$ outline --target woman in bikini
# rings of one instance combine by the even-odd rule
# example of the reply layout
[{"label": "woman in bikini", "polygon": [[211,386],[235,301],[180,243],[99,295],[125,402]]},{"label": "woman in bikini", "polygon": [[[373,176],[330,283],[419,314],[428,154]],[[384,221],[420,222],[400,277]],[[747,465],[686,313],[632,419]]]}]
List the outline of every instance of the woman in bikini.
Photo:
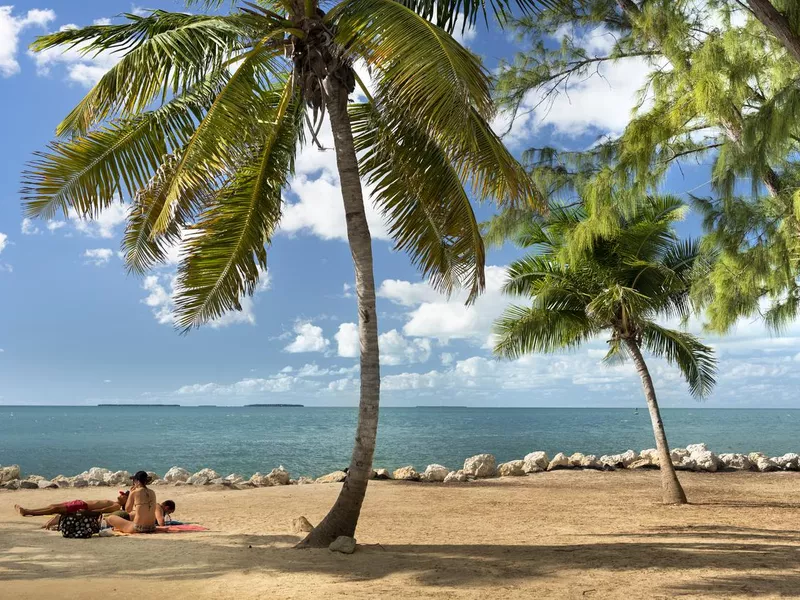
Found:
[{"label": "woman in bikini", "polygon": [[145,471],[139,471],[132,477],[133,483],[125,508],[133,519],[129,521],[119,516],[113,515],[106,517],[106,522],[116,530],[126,533],[154,533],[156,529],[156,493],[147,487],[148,475]]}]

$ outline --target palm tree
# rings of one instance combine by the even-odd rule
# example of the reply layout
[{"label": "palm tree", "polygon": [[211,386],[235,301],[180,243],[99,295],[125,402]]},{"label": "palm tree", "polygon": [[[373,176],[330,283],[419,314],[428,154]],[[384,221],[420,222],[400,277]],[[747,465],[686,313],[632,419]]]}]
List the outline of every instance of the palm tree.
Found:
[{"label": "palm tree", "polygon": [[533,352],[551,352],[579,346],[604,332],[610,332],[606,362],[632,358],[641,379],[655,436],[661,472],[664,503],[686,503],[686,496],[675,473],[653,383],[642,349],[679,366],[694,396],[702,397],[710,392],[715,382],[716,363],[711,349],[691,334],[666,328],[656,321],[665,318],[688,318],[691,312],[688,290],[704,264],[695,241],[678,239],[672,225],[683,213],[683,205],[672,197],[650,198],[628,214],[610,208],[589,219],[583,208],[554,208],[544,222],[529,220],[524,230],[517,229],[517,241],[538,251],[510,265],[505,291],[531,299],[531,306],[511,305],[495,325],[499,339],[494,350],[498,355],[510,358]]},{"label": "palm tree", "polygon": [[[37,39],[32,49],[71,48],[86,53],[118,53],[121,58],[57,127],[58,138],[31,165],[22,182],[27,216],[49,218],[59,211],[91,219],[124,194],[133,199],[123,244],[128,271],[141,274],[164,260],[168,247],[183,244],[175,297],[177,327],[185,331],[239,308],[241,297],[254,292],[267,261],[266,247],[280,222],[283,188],[292,175],[297,148],[307,142],[319,144],[317,135],[326,112],[331,124],[355,274],[361,348],[359,417],[348,477],[333,508],[303,543],[322,547],[340,535],[353,536],[371,472],[377,431],[380,382],[377,320],[370,231],[365,217],[362,177],[376,188],[372,200],[381,210],[398,249],[406,250],[423,275],[445,294],[464,284],[474,299],[484,286],[485,250],[465,186],[470,183],[475,196],[510,206],[537,205],[538,197],[527,175],[487,124],[494,111],[488,74],[476,56],[458,44],[450,34],[460,14],[471,25],[484,10],[484,0],[344,0],[324,3],[317,0],[260,0],[227,14],[185,14],[156,10],[144,16],[125,15],[125,23],[62,31]],[[495,0],[490,6],[501,13],[514,6],[532,10],[535,0]],[[369,67],[375,87],[368,90],[353,68],[357,60]],[[357,83],[368,100],[362,104],[348,102]],[[213,7],[222,1],[188,2]]]}]

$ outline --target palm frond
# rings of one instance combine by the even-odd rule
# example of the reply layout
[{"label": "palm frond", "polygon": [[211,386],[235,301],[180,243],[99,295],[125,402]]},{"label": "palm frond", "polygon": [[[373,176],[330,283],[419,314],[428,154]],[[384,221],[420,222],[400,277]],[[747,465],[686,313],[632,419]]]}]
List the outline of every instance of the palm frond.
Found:
[{"label": "palm frond", "polygon": [[281,193],[294,169],[295,152],[302,135],[304,108],[301,102],[291,99],[291,85],[285,85],[281,105],[275,116],[275,123],[247,161],[240,165],[229,181],[218,193],[215,202],[197,218],[197,222],[188,229],[183,258],[179,267],[175,301],[177,326],[185,330],[220,317],[229,311],[241,309],[240,298],[255,291],[261,271],[266,268],[266,252],[265,248],[279,222],[281,213]]},{"label": "palm frond", "polygon": [[91,131],[87,135],[66,141],[55,141],[48,146],[49,152],[38,153],[23,175],[22,190],[26,216],[51,219],[58,210],[67,215],[71,208],[81,216],[94,217],[118,198],[121,191],[132,197],[148,183],[164,156],[185,144],[194,130],[196,123],[213,100],[223,79],[213,74],[189,91],[173,99],[155,110],[125,119],[110,122],[107,126]]},{"label": "palm frond", "polygon": [[458,29],[459,20],[462,20],[461,27],[462,31],[469,26],[474,26],[480,17],[487,21],[490,12],[503,22],[515,9],[523,14],[530,14],[545,8],[552,8],[566,3],[562,0],[397,0],[402,4],[409,7],[425,18],[432,21],[438,26],[452,32]]},{"label": "palm frond", "polygon": [[704,398],[711,392],[715,384],[716,360],[712,349],[702,343],[694,336],[688,333],[667,329],[650,322],[643,330],[642,341],[644,347],[654,355],[664,358],[669,362],[678,366],[687,382],[691,392],[695,397]]},{"label": "palm frond", "polygon": [[573,348],[589,340],[600,332],[591,319],[582,311],[556,310],[510,305],[495,324],[494,332],[499,338],[493,351],[503,358],[516,358],[522,355],[537,352],[554,352],[561,349]]},{"label": "palm frond", "polygon": [[450,137],[463,138],[471,120],[473,108],[482,117],[490,117],[493,111],[489,76],[478,57],[462,47],[452,36],[423,18],[410,9],[392,0],[343,0],[325,18],[336,31],[336,40],[352,57],[363,59],[373,71],[377,90],[376,102],[385,104],[384,109],[394,106],[405,112],[406,118],[414,120],[425,129],[448,132]]},{"label": "palm frond", "polygon": [[129,22],[118,25],[95,25],[78,29],[68,29],[38,38],[30,47],[36,52],[54,48],[76,49],[88,57],[102,53],[122,56],[119,62],[109,70],[58,127],[58,136],[85,135],[94,125],[112,115],[125,117],[141,113],[159,96],[164,100],[168,95],[178,95],[204,80],[210,72],[218,71],[234,56],[253,44],[251,18],[245,15],[218,16],[214,15],[194,15],[157,10],[146,16],[124,15]]},{"label": "palm frond", "polygon": [[262,134],[262,130],[269,124],[279,106],[283,85],[274,64],[275,52],[262,47],[260,52],[249,53],[238,68],[226,81],[203,116],[192,135],[180,152],[180,159],[171,173],[171,179],[166,185],[166,196],[162,210],[153,226],[153,231],[159,233],[168,225],[173,207],[180,197],[193,189],[202,189],[204,182],[213,181],[240,162],[242,155],[248,153],[253,140]]},{"label": "palm frond", "polygon": [[468,197],[455,169],[437,143],[409,121],[392,119],[370,103],[350,106],[350,115],[362,176],[375,187],[372,197],[388,222],[389,230],[397,248],[408,252],[412,260],[435,288],[447,294],[463,285],[469,289],[469,303],[484,289],[485,251],[478,224]]}]

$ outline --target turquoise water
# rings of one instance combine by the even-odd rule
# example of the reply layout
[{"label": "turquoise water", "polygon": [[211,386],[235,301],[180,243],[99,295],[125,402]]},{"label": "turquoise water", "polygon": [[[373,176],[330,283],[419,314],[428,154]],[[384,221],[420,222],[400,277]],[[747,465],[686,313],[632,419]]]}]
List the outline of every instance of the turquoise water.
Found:
[{"label": "turquoise water", "polygon": [[[116,470],[152,470],[162,474],[174,464],[193,471],[208,466],[224,475],[233,472],[249,475],[257,471],[268,471],[282,463],[293,475],[317,476],[348,465],[357,414],[353,408],[127,407],[0,407],[0,465],[19,464],[24,473],[74,475],[96,465]],[[391,468],[412,464],[420,469],[433,462],[457,469],[468,456],[488,451],[502,461],[520,458],[534,450],[593,453],[598,455],[654,447],[648,411],[628,409],[383,408],[381,415],[375,466]],[[668,438],[673,447],[705,441],[715,453],[761,451],[773,456],[800,450],[797,438],[800,410],[727,410],[699,409],[663,409]]]}]

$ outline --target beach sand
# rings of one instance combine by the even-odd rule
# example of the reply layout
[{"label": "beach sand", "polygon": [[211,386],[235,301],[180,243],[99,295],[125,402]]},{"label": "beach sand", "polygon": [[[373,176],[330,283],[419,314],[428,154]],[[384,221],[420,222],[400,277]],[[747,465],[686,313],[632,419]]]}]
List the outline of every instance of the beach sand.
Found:
[{"label": "beach sand", "polygon": [[292,519],[303,514],[315,524],[333,503],[340,485],[288,486],[235,491],[222,488],[156,487],[160,499],[173,498],[178,504],[177,518],[206,525],[211,532],[70,540],[37,529],[45,518],[21,518],[13,511],[13,504],[40,505],[76,498],[91,499],[114,495],[111,488],[0,492],[0,598],[105,599],[136,591],[144,598],[606,598],[662,598],[678,596],[718,598],[789,597],[800,593],[800,473],[758,473],[679,474],[692,504],[680,507],[660,506],[659,473],[651,471],[623,472],[561,471],[530,476],[448,485],[377,481],[370,484],[357,534],[359,549],[350,557],[325,550],[292,550],[300,537],[291,533]]}]

